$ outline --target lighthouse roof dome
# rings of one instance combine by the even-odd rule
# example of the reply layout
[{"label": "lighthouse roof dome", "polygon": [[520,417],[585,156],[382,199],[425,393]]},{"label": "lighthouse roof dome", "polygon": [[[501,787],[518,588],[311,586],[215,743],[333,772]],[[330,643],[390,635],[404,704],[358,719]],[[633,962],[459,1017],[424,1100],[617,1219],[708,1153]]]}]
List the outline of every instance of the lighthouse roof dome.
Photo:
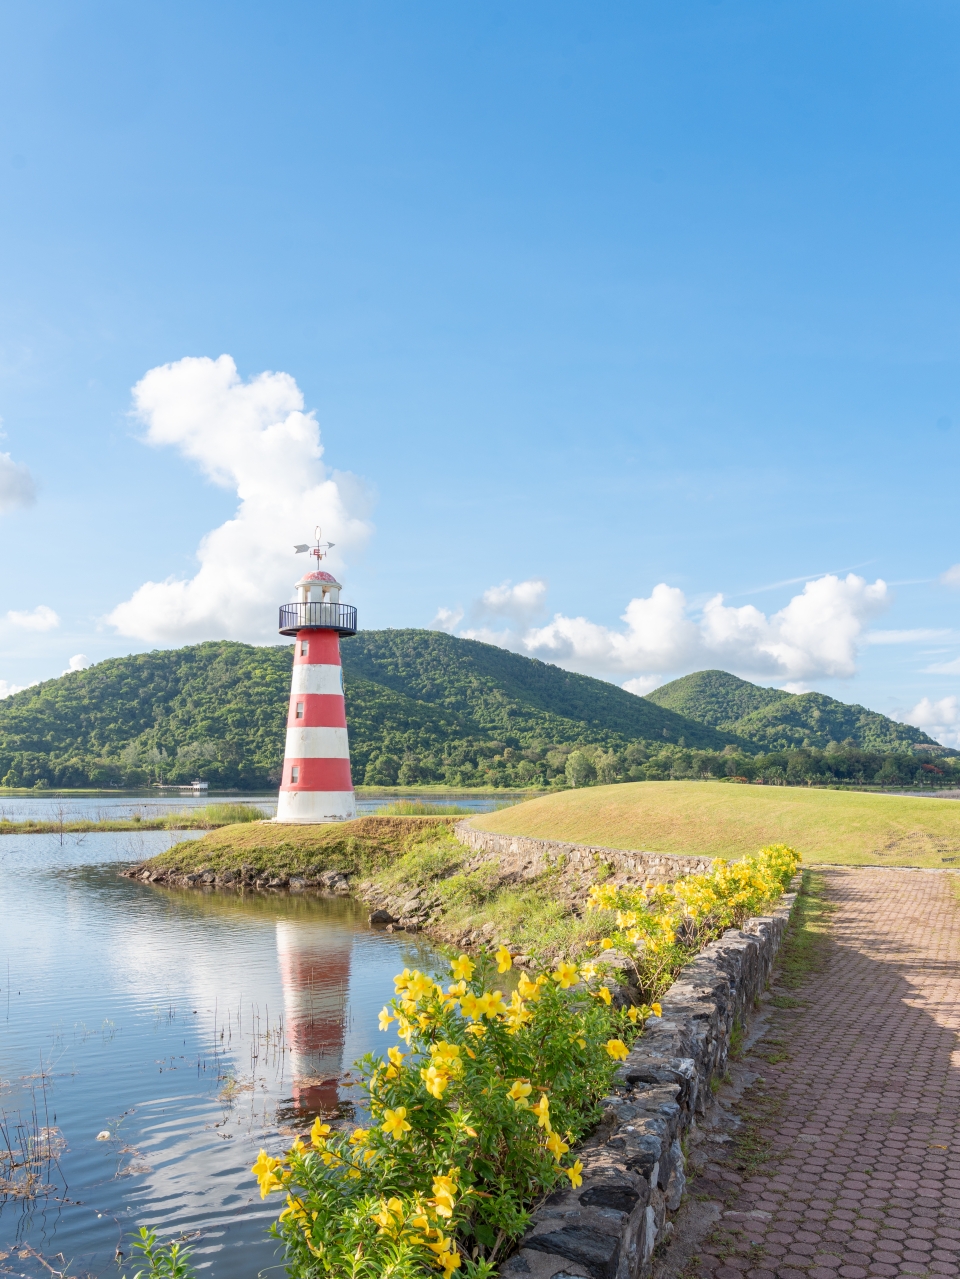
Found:
[{"label": "lighthouse roof dome", "polygon": [[318,570],[305,574],[301,580],[305,582],[312,581],[336,583],[336,578],[328,572]]}]

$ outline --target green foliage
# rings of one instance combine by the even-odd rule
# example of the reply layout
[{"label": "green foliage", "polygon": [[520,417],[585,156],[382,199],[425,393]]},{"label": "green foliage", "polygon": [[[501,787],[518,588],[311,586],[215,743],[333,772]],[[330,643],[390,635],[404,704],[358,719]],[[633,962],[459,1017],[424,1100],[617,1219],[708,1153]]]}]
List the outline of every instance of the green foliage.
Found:
[{"label": "green foliage", "polygon": [[148,1264],[136,1272],[132,1279],[196,1279],[196,1273],[187,1261],[192,1251],[177,1243],[159,1244],[154,1231],[141,1227],[138,1239],[132,1240],[132,1246],[142,1253],[142,1259]]},{"label": "green foliage", "polygon": [[897,722],[858,705],[848,705],[819,693],[794,694],[773,688],[762,688],[720,670],[693,673],[654,690],[647,698],[662,707],[725,732],[767,751],[803,747],[837,751],[842,746],[877,752],[909,753],[913,745],[937,746],[934,740],[917,728]]},{"label": "green foliage", "polygon": [[[308,1144],[298,1139],[283,1159],[261,1152],[254,1167],[263,1197],[279,1191],[287,1202],[272,1230],[285,1244],[288,1273],[296,1279],[421,1278],[441,1270],[445,1278],[487,1279],[523,1233],[533,1206],[558,1185],[581,1183],[582,1164],[573,1149],[599,1118],[599,1103],[647,1017],[662,1013],[659,1004],[639,1004],[635,990],[619,989],[607,976],[614,966],[609,938],[587,965],[561,960],[551,973],[522,974],[509,1000],[495,984],[513,965],[506,946],[476,961],[463,954],[451,964],[453,981],[445,988],[423,972],[405,970],[395,980],[396,996],[379,1016],[382,1031],[392,1026],[408,1051],[393,1046],[385,1059],[370,1054],[357,1064],[371,1125],[347,1132],[317,1118]],[[591,890],[595,910],[617,924],[619,943],[632,954],[643,981],[667,982],[704,941],[780,892],[799,860],[794,852],[779,846],[651,892],[600,884]],[[700,919],[694,934],[680,936],[693,913]]]},{"label": "green foliage", "polygon": [[212,823],[225,824],[231,824],[244,823],[263,820],[266,816],[262,810],[254,805],[233,803],[211,803],[197,810],[195,815]]},{"label": "green foliage", "polygon": [[376,810],[378,815],[393,816],[425,816],[472,815],[476,810],[464,806],[440,804],[431,804],[426,802],[413,800],[402,800],[383,806]]},{"label": "green foliage", "polygon": [[[931,741],[920,731],[815,693],[798,696],[758,687],[721,672],[703,672],[675,682],[642,699],[616,686],[490,646],[428,630],[365,631],[342,644],[354,783],[382,786],[427,784],[539,788],[686,777],[738,775],[788,784],[847,782],[886,785],[949,785],[960,776],[944,747],[915,751]],[[291,647],[257,647],[223,641],[105,661],[0,700],[0,784],[13,788],[129,787],[203,779],[214,786],[243,789],[273,787],[279,783],[290,682]]]},{"label": "green foliage", "polygon": [[[451,964],[454,980],[445,989],[423,973],[406,970],[396,978],[397,997],[381,1013],[381,1029],[394,1025],[408,1052],[392,1047],[386,1060],[369,1054],[358,1065],[372,1124],[346,1133],[317,1119],[308,1146],[298,1140],[282,1162],[262,1152],[255,1166],[262,1194],[283,1191],[288,1198],[274,1230],[286,1244],[288,1270],[295,1276],[418,1276],[435,1273],[488,1276],[528,1225],[530,1208],[561,1181],[579,1184],[582,1165],[569,1151],[599,1116],[597,1102],[608,1089],[617,1065],[650,1009],[633,1009],[633,1018],[611,1008],[609,988],[583,985],[576,965],[564,964],[535,980],[523,973],[510,1001],[495,986],[494,964],[487,958],[476,963],[464,955]],[[500,974],[509,970],[512,958],[502,949],[495,959]]]}]

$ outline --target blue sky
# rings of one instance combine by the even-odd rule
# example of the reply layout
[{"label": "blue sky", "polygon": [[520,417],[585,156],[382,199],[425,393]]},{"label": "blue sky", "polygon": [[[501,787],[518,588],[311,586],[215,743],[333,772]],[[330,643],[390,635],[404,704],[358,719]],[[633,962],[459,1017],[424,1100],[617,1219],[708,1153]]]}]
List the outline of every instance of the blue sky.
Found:
[{"label": "blue sky", "polygon": [[[224,635],[264,642],[302,564],[288,550],[320,521],[339,534],[336,566],[367,627],[445,625],[643,689],[702,665],[724,666],[764,682],[819,690],[919,721],[946,740],[960,741],[958,589],[943,577],[957,561],[960,112],[960,10],[948,3],[737,2],[613,3],[47,3],[0,9],[0,316],[1,514],[0,680],[13,687],[58,674],[77,653],[90,659]],[[267,466],[264,450],[273,419],[288,423]]]}]

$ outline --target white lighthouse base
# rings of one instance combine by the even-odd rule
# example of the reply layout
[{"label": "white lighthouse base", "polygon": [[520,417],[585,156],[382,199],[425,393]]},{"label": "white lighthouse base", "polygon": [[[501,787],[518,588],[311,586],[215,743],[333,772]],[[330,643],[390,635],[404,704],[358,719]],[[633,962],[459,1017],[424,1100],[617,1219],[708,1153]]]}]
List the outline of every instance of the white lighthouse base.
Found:
[{"label": "white lighthouse base", "polygon": [[309,824],[352,820],[356,818],[356,805],[354,791],[328,792],[280,790],[275,822],[284,823]]}]

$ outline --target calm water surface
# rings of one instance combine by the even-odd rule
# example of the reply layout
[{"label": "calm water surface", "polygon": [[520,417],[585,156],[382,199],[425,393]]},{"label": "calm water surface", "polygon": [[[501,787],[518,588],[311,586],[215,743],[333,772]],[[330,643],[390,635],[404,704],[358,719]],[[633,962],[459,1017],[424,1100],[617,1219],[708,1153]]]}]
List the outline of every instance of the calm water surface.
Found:
[{"label": "calm water surface", "polygon": [[237,1279],[284,1272],[266,1227],[281,1204],[263,1203],[248,1170],[262,1144],[275,1154],[320,1111],[349,1114],[357,1101],[341,1074],[361,1054],[396,1042],[377,1031],[377,1013],[393,990],[392,976],[406,965],[432,968],[437,957],[415,939],[371,931],[362,906],[348,899],[171,890],[119,879],[117,866],[158,853],[183,836],[183,831],[66,836],[0,836],[0,1109],[7,1138],[0,1145],[16,1149],[45,1129],[53,1158],[40,1169],[47,1191],[34,1198],[0,1197],[0,1274],[50,1276],[49,1264],[71,1276],[119,1276],[117,1246],[129,1255],[129,1234],[143,1224],[156,1226],[164,1237],[190,1236],[203,1275]]},{"label": "calm water surface", "polygon": [[[94,795],[20,794],[0,794],[0,817],[15,821],[34,819],[54,821],[83,819],[102,820],[125,818],[138,814],[145,818],[202,807],[211,802],[241,803],[256,806],[268,817],[274,817],[277,807],[277,793],[249,794],[206,792],[198,794],[159,794],[155,791],[95,794]],[[432,805],[464,807],[476,812],[486,812],[518,802],[520,797],[466,794],[424,795],[392,793],[383,795],[357,795],[358,815],[370,814],[398,800],[422,800]]]}]

